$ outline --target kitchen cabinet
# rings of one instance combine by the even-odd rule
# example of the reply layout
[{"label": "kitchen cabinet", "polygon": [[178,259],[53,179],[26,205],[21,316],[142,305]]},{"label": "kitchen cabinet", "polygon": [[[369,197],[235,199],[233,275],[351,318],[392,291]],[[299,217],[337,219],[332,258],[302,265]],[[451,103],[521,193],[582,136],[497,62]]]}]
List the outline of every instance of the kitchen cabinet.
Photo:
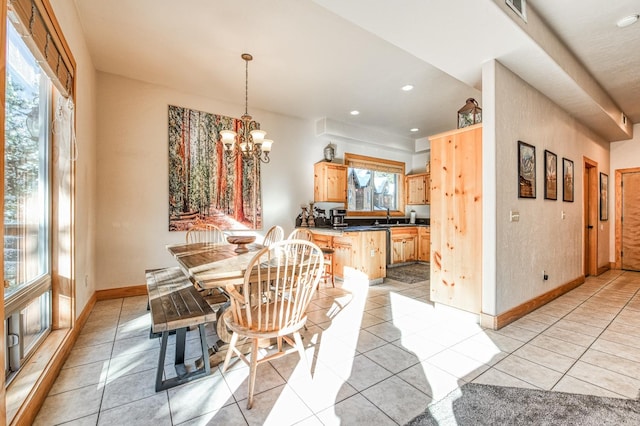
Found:
[{"label": "kitchen cabinet", "polygon": [[417,260],[418,244],[418,227],[399,227],[390,229],[391,257],[391,264],[396,264],[400,263],[413,262]]},{"label": "kitchen cabinet", "polygon": [[381,283],[386,275],[386,231],[345,232],[316,229],[310,229],[314,235],[314,242],[321,247],[331,247],[334,251],[333,258],[334,276],[341,279],[352,274],[358,277],[365,277],[369,283]]},{"label": "kitchen cabinet", "polygon": [[430,262],[430,227],[418,227],[418,260],[422,262]]},{"label": "kitchen cabinet", "polygon": [[431,155],[431,203],[430,216],[431,258],[431,300],[477,314],[481,312],[482,277],[482,125],[478,124],[430,137]]},{"label": "kitchen cabinet", "polygon": [[347,203],[347,166],[330,162],[319,162],[314,165],[314,202],[328,202]]},{"label": "kitchen cabinet", "polygon": [[427,172],[418,174],[407,175],[405,178],[406,186],[406,205],[424,205],[429,204],[429,198],[430,192],[429,188],[430,176]]}]

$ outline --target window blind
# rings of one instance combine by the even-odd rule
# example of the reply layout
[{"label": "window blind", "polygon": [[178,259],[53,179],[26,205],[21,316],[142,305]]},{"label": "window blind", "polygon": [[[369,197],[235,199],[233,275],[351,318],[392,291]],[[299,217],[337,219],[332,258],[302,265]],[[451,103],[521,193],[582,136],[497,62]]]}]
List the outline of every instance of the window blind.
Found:
[{"label": "window blind", "polygon": [[353,154],[345,154],[345,165],[352,168],[364,169],[382,172],[394,173],[404,175],[404,163],[394,161],[371,157],[362,156]]},{"label": "window blind", "polygon": [[8,17],[22,36],[25,42],[61,94],[66,97],[73,97],[75,62],[68,48],[48,0],[9,0]]}]

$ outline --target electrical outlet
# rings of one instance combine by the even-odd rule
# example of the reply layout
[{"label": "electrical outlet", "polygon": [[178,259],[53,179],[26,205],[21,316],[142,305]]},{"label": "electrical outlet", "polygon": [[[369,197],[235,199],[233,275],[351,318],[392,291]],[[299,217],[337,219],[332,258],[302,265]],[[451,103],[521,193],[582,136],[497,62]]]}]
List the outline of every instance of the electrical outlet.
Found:
[{"label": "electrical outlet", "polygon": [[543,271],[543,280],[545,280],[545,281],[549,279],[549,275],[545,272],[547,271]]},{"label": "electrical outlet", "polygon": [[370,252],[370,256],[373,257],[375,257],[375,251],[373,248]]},{"label": "electrical outlet", "polygon": [[87,286],[88,288],[88,275],[85,275],[84,280],[85,289]]}]

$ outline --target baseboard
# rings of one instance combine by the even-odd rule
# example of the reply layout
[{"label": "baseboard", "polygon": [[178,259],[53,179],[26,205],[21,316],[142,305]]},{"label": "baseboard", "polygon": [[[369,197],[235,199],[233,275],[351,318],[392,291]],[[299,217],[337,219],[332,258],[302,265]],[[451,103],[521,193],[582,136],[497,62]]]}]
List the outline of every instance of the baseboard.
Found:
[{"label": "baseboard", "polygon": [[44,367],[42,372],[34,384],[31,390],[23,402],[10,423],[12,425],[31,425],[35,419],[58,375],[69,355],[74,345],[96,302],[96,297],[94,293],[79,316],[54,353],[50,361]]},{"label": "baseboard", "polygon": [[135,286],[116,288],[104,290],[100,290],[96,291],[96,298],[98,301],[103,300],[113,299],[127,297],[147,295],[147,285],[138,285],[140,286]]},{"label": "baseboard", "polygon": [[513,322],[538,308],[581,285],[585,282],[585,276],[580,276],[575,279],[554,289],[521,304],[497,316],[493,316],[482,313],[480,320],[482,326],[496,330],[501,328]]},{"label": "baseboard", "polygon": [[607,271],[611,269],[611,265],[609,264],[607,264],[602,266],[597,269],[597,275],[600,275]]}]

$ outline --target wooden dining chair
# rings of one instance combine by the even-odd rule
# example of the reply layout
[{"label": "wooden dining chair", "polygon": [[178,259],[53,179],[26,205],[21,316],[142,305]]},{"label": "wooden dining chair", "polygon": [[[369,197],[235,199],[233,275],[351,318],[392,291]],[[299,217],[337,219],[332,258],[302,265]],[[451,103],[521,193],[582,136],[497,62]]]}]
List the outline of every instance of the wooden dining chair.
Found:
[{"label": "wooden dining chair", "polygon": [[210,243],[226,243],[226,236],[220,228],[212,224],[198,224],[189,229],[186,234],[186,244],[207,242]]},{"label": "wooden dining chair", "polygon": [[[223,316],[226,325],[233,332],[222,370],[226,371],[234,354],[250,367],[249,378],[248,409],[252,408],[257,366],[262,363],[298,350],[302,362],[307,363],[305,351],[300,332],[307,319],[306,311],[314,295],[323,270],[323,256],[319,247],[312,242],[296,240],[284,240],[263,248],[251,260],[246,270],[243,286],[239,289],[232,284],[225,286],[230,298],[230,306]],[[259,359],[258,342],[264,339],[276,339],[277,351]],[[251,342],[251,354],[250,359],[236,346],[239,338],[248,338]],[[292,346],[284,349],[283,341]]]},{"label": "wooden dining chair", "polygon": [[284,231],[282,227],[275,225],[270,228],[265,235],[263,242],[263,246],[267,247],[276,242],[282,241],[284,238]]},{"label": "wooden dining chair", "polygon": [[[324,259],[324,270],[322,275],[322,279],[326,283],[329,279],[333,287],[335,287],[335,279],[333,271],[333,261],[334,249],[329,247],[320,247],[323,253]],[[305,228],[296,228],[288,237],[289,240],[295,239],[304,240],[308,241],[315,242],[314,235],[311,231]]]},{"label": "wooden dining chair", "polygon": [[303,228],[296,228],[295,230],[290,233],[287,239],[291,240],[296,239],[314,242],[314,237],[312,232],[307,229]]}]

